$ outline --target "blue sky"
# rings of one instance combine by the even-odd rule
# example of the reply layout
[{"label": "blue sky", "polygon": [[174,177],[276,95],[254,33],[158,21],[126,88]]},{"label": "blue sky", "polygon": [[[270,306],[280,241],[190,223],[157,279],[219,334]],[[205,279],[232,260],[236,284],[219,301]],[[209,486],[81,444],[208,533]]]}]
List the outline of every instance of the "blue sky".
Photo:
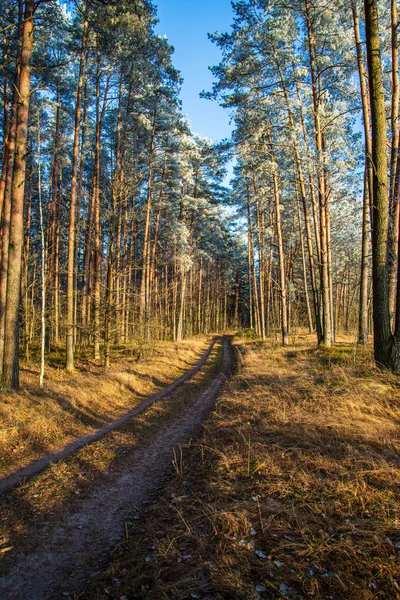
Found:
[{"label": "blue sky", "polygon": [[207,66],[219,64],[221,55],[219,49],[208,39],[207,34],[217,31],[224,32],[229,30],[233,15],[230,0],[153,0],[158,9],[159,23],[156,28],[156,32],[161,35],[166,34],[170,43],[175,47],[175,53],[173,59],[174,64],[181,72],[184,81],[181,96],[183,113],[187,114],[192,124],[192,130],[216,141],[229,136],[232,128],[229,124],[229,115],[227,110],[218,106],[217,102],[199,98],[199,93],[203,90],[211,90],[213,77]]}]

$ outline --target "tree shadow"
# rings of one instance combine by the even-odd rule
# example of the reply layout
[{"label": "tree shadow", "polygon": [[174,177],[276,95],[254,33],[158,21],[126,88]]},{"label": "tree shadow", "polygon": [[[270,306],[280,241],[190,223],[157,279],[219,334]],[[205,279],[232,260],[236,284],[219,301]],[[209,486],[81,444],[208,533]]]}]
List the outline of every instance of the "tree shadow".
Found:
[{"label": "tree shadow", "polygon": [[156,386],[160,388],[164,387],[167,383],[166,381],[163,381],[154,376],[150,374],[148,374],[142,373],[134,369],[130,369],[123,372],[127,374],[135,376],[136,377],[142,381],[150,382],[154,384]]},{"label": "tree shadow", "polygon": [[22,372],[31,374],[39,377],[39,372],[38,370],[34,370],[22,365],[20,367],[20,371]]},{"label": "tree shadow", "polygon": [[[190,492],[189,509],[181,511],[180,516],[188,531],[187,540],[181,535],[177,544],[193,557],[193,564],[204,561],[200,589],[213,590],[212,598],[249,597],[237,594],[236,579],[232,574],[237,568],[237,576],[256,583],[270,577],[274,588],[283,580],[295,590],[293,597],[306,597],[310,588],[302,587],[298,571],[304,567],[306,584],[319,580],[319,598],[350,598],[355,588],[342,586],[354,586],[356,579],[369,581],[366,554],[375,555],[375,545],[385,545],[395,555],[394,543],[399,539],[398,526],[385,514],[382,521],[370,514],[360,481],[360,476],[366,487],[376,490],[375,500],[380,506],[383,490],[386,494],[387,510],[394,509],[400,491],[398,479],[390,483],[373,473],[386,467],[389,478],[392,467],[400,470],[400,454],[380,439],[363,437],[354,424],[353,430],[341,429],[340,423],[318,422],[306,421],[296,418],[291,421],[280,420],[275,410],[268,408],[268,399],[254,414],[242,404],[229,405],[229,398],[225,397],[215,439],[208,437],[196,447],[190,448],[184,462],[187,466],[183,476],[186,494]],[[179,565],[169,558],[164,566],[172,573],[169,582],[178,595],[187,586],[193,583],[184,561]],[[247,539],[237,528],[233,534],[229,527],[244,522],[252,514],[256,537]],[[244,391],[263,383],[271,391],[271,378],[263,376],[235,382],[235,392],[239,383]],[[262,473],[262,456],[257,457],[257,446],[264,455],[270,455],[282,462],[281,472],[266,468]],[[148,574],[146,582],[150,598],[159,584],[158,573],[145,565],[142,570]],[[297,561],[292,570],[272,559],[277,549],[290,560],[292,549]],[[386,563],[379,585],[394,572],[394,563],[378,554],[381,550],[376,550],[378,570],[379,560]],[[264,552],[264,560],[259,560],[251,549],[245,560],[241,537]],[[158,536],[174,536],[161,522],[157,532]],[[331,577],[339,571],[343,581],[333,589]],[[387,422],[400,426],[400,416],[387,414]],[[224,546],[230,546],[231,539],[238,549],[224,554]],[[252,473],[250,467],[254,447],[254,461],[261,466]],[[299,378],[290,376],[280,380],[287,385]],[[353,483],[360,495],[353,500],[351,493]],[[310,473],[309,490],[305,489],[305,473]],[[354,502],[353,508],[347,509],[347,493]],[[226,516],[226,530],[218,521]],[[338,512],[337,504],[343,501],[343,513]],[[356,598],[372,597],[361,592]],[[246,427],[246,436],[241,436],[241,427]],[[262,480],[268,483],[263,494]],[[173,490],[182,488],[179,480]],[[313,536],[316,550],[312,556]],[[250,471],[246,475],[247,459]],[[346,492],[346,480],[351,484]],[[387,598],[396,596],[377,594]],[[332,501],[336,492],[338,501]],[[257,502],[253,511],[252,500]],[[313,506],[318,507],[314,515]],[[334,392],[331,401],[335,402]]]},{"label": "tree shadow", "polygon": [[[78,476],[73,478],[73,487],[60,496],[60,502],[56,505],[49,508],[44,507],[39,511],[35,512],[34,503],[25,494],[24,489],[20,487],[0,495],[0,511],[3,517],[3,522],[9,521],[9,535],[7,543],[16,549],[1,557],[4,566],[0,566],[0,571],[6,571],[13,561],[14,552],[32,551],[29,545],[29,538],[32,532],[36,537],[44,527],[48,532],[57,525],[57,520],[64,515],[74,510],[75,505],[93,492],[95,487],[97,492],[103,485],[108,486],[114,479],[118,478],[118,474],[140,448],[140,454],[145,453],[147,448],[152,442],[154,434],[148,432],[156,432],[165,424],[176,417],[175,413],[176,409],[174,405],[175,395],[173,393],[164,399],[163,409],[146,415],[143,419],[139,416],[124,424],[115,431],[108,433],[102,440],[115,454],[109,461],[105,469],[98,468],[87,458],[78,451],[61,460],[67,471],[69,464],[73,463],[73,472],[79,474],[89,474],[82,478]],[[31,479],[34,483],[47,474],[49,467]],[[182,396],[184,402],[191,401],[191,391],[186,395]],[[188,388],[197,387],[196,383],[188,383]],[[58,400],[64,404],[66,410],[70,409],[63,399]],[[9,513],[8,518],[5,514],[5,509]],[[115,441],[114,435],[118,436],[118,441]],[[64,480],[60,479],[60,488]],[[40,496],[40,485],[37,492]],[[108,456],[105,452],[105,461]],[[53,486],[56,482],[50,481]]]},{"label": "tree shadow", "polygon": [[101,417],[99,413],[94,411],[87,406],[77,405],[72,403],[65,395],[59,394],[52,394],[51,397],[64,411],[75,416],[78,420],[86,426],[93,427],[98,427],[104,424],[107,420],[107,416],[104,418]]},{"label": "tree shadow", "polygon": [[[273,409],[269,409],[267,399],[262,411],[262,418],[266,425],[265,431],[266,443],[276,443],[279,438],[279,444],[286,448],[293,446],[297,448],[312,449],[322,455],[326,454],[329,458],[335,458],[342,459],[349,454],[350,449],[360,455],[380,455],[394,466],[400,467],[400,454],[376,439],[349,433],[345,429],[328,422],[325,426],[317,423],[295,420],[269,428],[268,424],[273,415]],[[279,377],[266,375],[261,375],[254,378],[247,378],[236,383],[236,390],[243,391],[264,387],[271,391],[296,387],[297,397],[290,398],[293,405],[299,405],[310,398],[310,388],[299,387],[299,377],[295,375],[287,375]],[[400,415],[391,412],[385,415],[385,419],[398,428],[400,424]],[[332,403],[335,397],[341,395],[341,391],[331,391]],[[357,418],[362,419],[364,412],[360,412]],[[366,410],[365,417],[369,417],[370,413]],[[351,416],[347,417],[351,420]]]}]

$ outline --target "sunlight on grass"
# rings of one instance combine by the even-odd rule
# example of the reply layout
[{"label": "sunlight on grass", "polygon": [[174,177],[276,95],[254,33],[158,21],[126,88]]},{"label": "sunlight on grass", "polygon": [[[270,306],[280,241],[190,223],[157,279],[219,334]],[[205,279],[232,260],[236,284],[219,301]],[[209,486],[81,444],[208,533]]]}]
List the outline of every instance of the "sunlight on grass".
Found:
[{"label": "sunlight on grass", "polygon": [[60,448],[76,438],[96,429],[105,423],[113,420],[139,403],[141,399],[156,392],[193,366],[207,346],[209,339],[204,336],[194,339],[190,339],[178,344],[159,342],[146,352],[141,350],[141,360],[127,356],[121,357],[107,370],[93,361],[79,362],[75,373],[70,375],[56,366],[47,368],[45,388],[41,390],[38,386],[37,366],[28,365],[24,368],[21,375],[22,387],[19,392],[0,394],[0,476],[4,476],[36,459]]},{"label": "sunlight on grass", "polygon": [[[243,364],[234,381],[219,400],[217,410],[206,425],[203,437],[198,444],[183,452],[183,474],[175,478],[157,505],[148,509],[145,520],[137,533],[134,525],[125,553],[113,564],[111,576],[121,578],[120,595],[151,598],[170,597],[174,598],[199,597],[251,599],[290,597],[335,598],[347,599],[398,598],[400,591],[400,427],[400,394],[397,377],[372,368],[370,351],[358,350],[355,358],[351,341],[344,340],[330,350],[317,350],[308,336],[300,335],[294,347],[284,349],[243,339],[237,341]],[[90,598],[105,598],[104,585],[91,592]]]},{"label": "sunlight on grass", "polygon": [[[196,401],[203,387],[207,385],[219,367],[222,359],[221,344],[216,343],[204,367],[180,387],[171,394],[153,404],[143,413],[124,424],[121,428],[110,433],[102,439],[83,447],[68,458],[52,465],[41,474],[17,488],[4,497],[4,501],[0,507],[1,522],[0,535],[0,553],[2,548],[17,544],[26,535],[33,523],[41,519],[47,523],[50,519],[59,517],[67,511],[75,499],[83,498],[101,485],[108,485],[126,467],[126,461],[131,461],[138,450],[145,452],[147,445],[151,445],[161,428],[176,422],[180,415]],[[178,360],[175,352],[174,363]],[[190,343],[193,348],[193,340]]]}]

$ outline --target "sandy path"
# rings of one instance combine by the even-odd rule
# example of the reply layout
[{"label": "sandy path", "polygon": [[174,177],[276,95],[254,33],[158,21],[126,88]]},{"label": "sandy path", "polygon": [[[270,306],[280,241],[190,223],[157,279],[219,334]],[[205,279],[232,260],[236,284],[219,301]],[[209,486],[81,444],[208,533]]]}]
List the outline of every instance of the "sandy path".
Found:
[{"label": "sandy path", "polygon": [[101,428],[70,443],[60,450],[35,461],[29,465],[16,471],[11,475],[0,480],[0,494],[7,492],[16,487],[22,482],[26,481],[42,472],[46,468],[69,456],[81,448],[96,441],[101,439],[110,432],[119,428],[133,418],[141,414],[157,401],[164,398],[172,393],[199,371],[200,371],[208,358],[218,338],[214,338],[212,342],[196,364],[192,368],[177,379],[117,419],[110,423],[105,424]]},{"label": "sandy path", "polygon": [[0,579],[0,597],[4,600],[54,600],[75,597],[85,589],[85,584],[107,561],[111,547],[124,537],[124,522],[135,514],[140,504],[153,498],[160,486],[160,480],[169,469],[173,455],[173,448],[186,442],[197,433],[201,424],[211,410],[224,381],[229,375],[232,363],[232,352],[229,338],[223,340],[224,355],[222,369],[209,386],[201,393],[196,401],[170,425],[161,427],[151,443],[142,449],[138,449],[123,466],[114,482],[96,488],[72,511],[65,514],[61,522],[49,525],[40,532],[40,544],[28,553],[16,552],[9,573]]}]

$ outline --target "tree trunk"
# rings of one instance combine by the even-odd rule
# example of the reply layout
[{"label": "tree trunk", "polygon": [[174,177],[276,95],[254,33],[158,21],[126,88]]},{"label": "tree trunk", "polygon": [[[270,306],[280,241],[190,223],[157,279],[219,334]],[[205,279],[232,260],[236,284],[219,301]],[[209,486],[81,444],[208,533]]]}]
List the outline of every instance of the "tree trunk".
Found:
[{"label": "tree trunk", "polygon": [[362,233],[361,275],[360,280],[359,322],[358,333],[358,342],[365,347],[368,342],[368,298],[369,280],[368,276],[369,266],[369,241],[370,232],[369,213],[368,190],[368,179],[367,166],[365,169],[364,183],[363,206]]},{"label": "tree trunk", "polygon": [[54,344],[58,346],[59,340],[59,184],[61,167],[59,163],[60,159],[59,152],[60,124],[61,102],[60,78],[58,76],[57,81],[57,104],[53,155],[52,159],[51,178],[51,196],[50,219],[50,229],[48,237],[49,274],[52,279],[52,283],[51,304],[53,309],[52,314],[52,325],[51,338]]},{"label": "tree trunk", "polygon": [[330,348],[332,337],[331,310],[331,299],[329,269],[329,228],[328,224],[329,214],[328,199],[326,179],[326,159],[323,136],[320,117],[320,97],[316,69],[316,54],[314,34],[312,28],[312,24],[309,1],[305,0],[307,34],[308,38],[309,60],[312,85],[312,91],[315,133],[315,138],[317,153],[317,171],[319,203],[320,238],[321,248],[320,254],[321,270],[322,319],[323,326],[321,344]]},{"label": "tree trunk", "polygon": [[38,188],[39,210],[40,240],[41,238],[41,358],[40,365],[39,386],[43,388],[45,369],[45,350],[46,328],[45,314],[46,308],[46,254],[43,212],[41,181],[41,138],[40,109],[39,107],[38,120],[38,150],[37,154],[38,158]]},{"label": "tree trunk", "polygon": [[372,145],[370,125],[370,111],[368,93],[366,82],[366,76],[362,51],[362,45],[359,27],[359,21],[356,6],[354,3],[352,10],[358,69],[360,84],[363,118],[366,162],[365,160],[365,174],[364,183],[363,206],[362,243],[361,274],[360,287],[359,328],[358,340],[360,344],[366,345],[368,341],[368,263],[370,228],[370,217],[372,213],[373,201],[373,173],[371,157],[372,157]]},{"label": "tree trunk", "polygon": [[95,360],[100,360],[100,325],[101,291],[100,287],[101,279],[101,258],[100,254],[101,246],[100,205],[100,150],[102,130],[109,88],[110,74],[108,74],[105,86],[101,111],[100,108],[101,80],[100,55],[98,55],[97,71],[96,76],[96,122],[95,145],[94,170],[93,181],[93,204],[94,226],[94,259],[93,282],[94,314],[94,356]]},{"label": "tree trunk", "polygon": [[312,333],[313,331],[313,324],[310,304],[308,291],[307,274],[305,255],[304,248],[304,244],[302,224],[300,208],[299,203],[297,198],[297,209],[299,226],[299,230],[301,249],[303,276],[304,292],[305,294],[307,313],[309,332]]},{"label": "tree trunk", "polygon": [[373,299],[374,345],[374,354],[377,365],[390,367],[391,339],[388,285],[387,254],[388,232],[388,184],[386,147],[387,143],[386,128],[386,121],[380,52],[380,46],[378,26],[377,0],[364,0],[365,14],[366,41],[369,81],[372,133],[373,194],[372,245]]},{"label": "tree trunk", "polygon": [[391,26],[392,34],[391,38],[392,60],[392,91],[391,114],[391,145],[389,199],[389,229],[388,252],[389,278],[389,305],[391,316],[394,315],[396,291],[396,277],[398,257],[399,204],[396,181],[399,146],[399,125],[398,121],[399,113],[399,82],[398,35],[397,31],[398,25],[397,4],[397,0],[391,0]]},{"label": "tree trunk", "polygon": [[22,34],[19,87],[18,93],[19,99],[17,114],[16,141],[12,190],[9,251],[5,324],[5,332],[2,382],[5,387],[12,387],[16,389],[19,387],[19,351],[18,347],[19,329],[20,282],[23,235],[24,202],[26,166],[27,142],[30,94],[31,62],[33,43],[34,11],[35,7],[34,0],[26,0],[25,4],[24,19]]},{"label": "tree trunk", "polygon": [[1,163],[2,161],[2,168],[0,180],[0,220],[2,217],[4,201],[5,187],[7,168],[7,161],[9,138],[9,100],[8,96],[9,92],[8,87],[8,79],[7,72],[5,67],[8,61],[8,49],[7,32],[3,31],[3,62],[4,76],[3,83],[4,87],[3,92],[3,146]]},{"label": "tree trunk", "polygon": [[150,247],[151,225],[152,193],[153,166],[155,143],[155,134],[157,115],[157,109],[155,104],[153,114],[152,131],[151,135],[149,155],[147,190],[146,211],[143,246],[142,261],[142,267],[140,291],[140,320],[142,328],[148,322],[149,316],[149,299],[150,292],[149,288],[150,264]]},{"label": "tree trunk", "polygon": [[264,247],[261,222],[262,224],[262,218],[259,204],[258,193],[253,165],[252,168],[252,173],[255,207],[256,225],[257,239],[258,261],[259,270],[258,268],[259,292],[259,309],[260,331],[262,340],[265,340],[265,270],[264,251]]},{"label": "tree trunk", "polygon": [[279,190],[278,181],[276,170],[276,164],[273,160],[272,174],[273,180],[275,207],[275,217],[279,258],[279,276],[281,304],[281,323],[282,343],[283,347],[289,344],[288,334],[287,303],[285,264],[285,259],[281,224]]},{"label": "tree trunk", "polygon": [[[322,339],[322,333],[320,315],[320,311],[317,286],[315,274],[314,257],[311,234],[311,230],[308,213],[306,189],[301,161],[293,116],[291,109],[285,81],[282,70],[277,60],[277,66],[285,99],[286,107],[288,115],[288,120],[292,135],[294,152],[297,171],[298,181],[302,202],[305,223],[310,274],[313,299],[314,312],[318,342],[319,344]],[[300,231],[302,236],[302,229],[300,223]]]},{"label": "tree trunk", "polygon": [[14,80],[14,88],[11,113],[11,120],[8,134],[7,145],[7,151],[5,155],[6,164],[4,188],[4,198],[2,214],[1,231],[1,252],[0,275],[0,365],[3,365],[4,347],[5,323],[7,288],[9,245],[12,192],[12,183],[15,152],[18,103],[18,92],[19,84],[20,66],[18,64]]},{"label": "tree trunk", "polygon": [[77,179],[79,144],[79,139],[81,114],[83,76],[88,26],[88,22],[85,16],[83,28],[80,57],[80,63],[75,114],[75,121],[73,151],[72,167],[71,190],[69,217],[67,272],[67,322],[66,345],[66,369],[71,372],[74,367],[74,277],[75,241],[76,202],[77,188]]}]

